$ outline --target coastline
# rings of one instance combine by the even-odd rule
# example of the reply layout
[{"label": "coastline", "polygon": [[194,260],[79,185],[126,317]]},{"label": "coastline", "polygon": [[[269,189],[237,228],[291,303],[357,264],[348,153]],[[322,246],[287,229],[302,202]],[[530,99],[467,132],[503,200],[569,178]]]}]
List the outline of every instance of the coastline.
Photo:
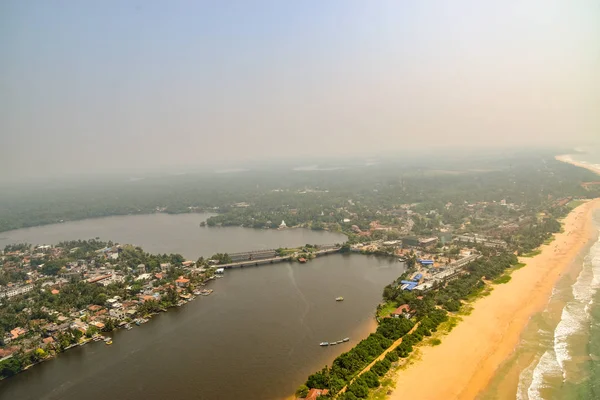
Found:
[{"label": "coastline", "polygon": [[[531,258],[519,258],[526,266],[512,273],[510,283],[495,286],[490,295],[475,302],[473,311],[449,333],[442,338],[442,344],[435,347],[421,347],[419,359],[408,368],[397,372],[395,378],[396,388],[389,398],[393,400],[409,397],[424,399],[474,399],[487,387],[501,365],[514,351],[531,317],[545,307],[557,282],[568,271],[578,254],[597,237],[591,214],[600,208],[600,199],[594,199],[583,204],[571,211],[563,221],[563,231],[555,235],[554,241],[540,247],[541,253]],[[568,155],[555,157],[559,161],[569,163],[600,174],[600,169],[592,165],[575,161]],[[413,385],[425,376],[432,377],[431,385]]]},{"label": "coastline", "polygon": [[599,164],[590,164],[586,162],[582,162],[574,160],[571,156],[570,154],[565,154],[563,155],[559,155],[554,158],[557,160],[566,163],[571,164],[578,167],[587,169],[591,171],[600,175],[600,166],[597,165]]}]

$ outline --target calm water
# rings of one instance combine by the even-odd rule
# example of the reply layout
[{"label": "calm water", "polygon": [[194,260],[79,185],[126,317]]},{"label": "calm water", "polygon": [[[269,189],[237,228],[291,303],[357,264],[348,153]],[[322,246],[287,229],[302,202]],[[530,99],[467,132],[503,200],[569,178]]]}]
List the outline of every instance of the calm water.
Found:
[{"label": "calm water", "polygon": [[[292,394],[307,376],[350,348],[374,329],[373,314],[384,286],[403,273],[403,264],[387,258],[335,254],[316,259],[306,264],[286,263],[227,271],[224,278],[211,282],[214,295],[198,298],[180,308],[173,309],[130,331],[115,332],[113,346],[96,343],[70,350],[56,358],[0,383],[0,399],[161,399],[169,398],[202,399],[280,399]],[[265,231],[236,228],[209,229],[197,227],[204,215],[159,215],[106,218],[1,233],[4,243],[24,240],[34,243],[51,243],[66,239],[99,237],[138,244],[153,252],[180,252],[190,258],[203,254],[315,243],[333,243],[344,240],[338,235],[303,230]],[[319,347],[318,342],[338,340],[350,336],[352,342],[328,348]],[[336,296],[344,296],[345,302],[334,302]]]},{"label": "calm water", "polygon": [[[147,323],[130,331],[116,332],[113,346],[96,343],[68,351],[57,358],[0,383],[0,398],[5,399],[148,399],[278,399],[291,395],[308,375],[332,360],[370,333],[375,308],[381,297],[382,288],[402,273],[403,265],[397,261],[357,255],[336,254],[316,259],[306,264],[286,263],[227,271],[224,278],[215,281],[211,286],[216,292],[211,296],[198,298],[182,307],[162,314]],[[352,342],[328,348],[319,347],[318,342],[338,340],[350,336]],[[335,302],[335,296],[344,296],[345,302]]]},{"label": "calm water", "polygon": [[0,247],[4,248],[5,244],[25,242],[33,244],[55,244],[63,240],[90,239],[97,237],[103,240],[139,245],[151,253],[178,253],[190,259],[196,259],[200,256],[209,256],[216,253],[235,252],[283,247],[292,247],[308,244],[331,244],[345,242],[345,235],[324,231],[313,231],[305,229],[269,230],[261,230],[233,227],[223,227],[203,228],[199,227],[200,222],[204,221],[213,214],[182,214],[178,215],[158,214],[149,215],[119,216],[84,220],[9,231],[0,233]]}]

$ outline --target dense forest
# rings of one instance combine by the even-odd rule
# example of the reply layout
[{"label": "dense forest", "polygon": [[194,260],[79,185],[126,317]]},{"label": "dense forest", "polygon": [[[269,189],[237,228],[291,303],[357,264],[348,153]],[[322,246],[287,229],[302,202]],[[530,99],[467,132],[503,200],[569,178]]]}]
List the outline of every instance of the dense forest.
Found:
[{"label": "dense forest", "polygon": [[[589,171],[556,161],[550,155],[519,154],[509,156],[473,157],[463,160],[440,157],[425,159],[389,160],[373,166],[350,165],[337,169],[312,171],[287,169],[259,169],[227,174],[195,173],[130,180],[125,178],[80,182],[46,182],[42,184],[8,186],[0,194],[0,232],[12,229],[94,217],[162,212],[172,213],[213,212],[219,214],[208,220],[208,224],[236,225],[261,228],[278,226],[282,219],[290,226],[306,224],[314,229],[349,229],[342,221],[350,214],[356,215],[352,222],[364,230],[374,218],[386,223],[394,223],[394,213],[381,214],[381,210],[393,210],[402,204],[418,204],[416,211],[443,210],[446,203],[452,203],[505,200],[531,207],[568,195],[586,197],[599,195],[581,187],[580,182],[596,180],[596,176]],[[460,210],[449,210],[442,217],[449,223],[462,219]],[[421,230],[432,228],[424,221]]]}]

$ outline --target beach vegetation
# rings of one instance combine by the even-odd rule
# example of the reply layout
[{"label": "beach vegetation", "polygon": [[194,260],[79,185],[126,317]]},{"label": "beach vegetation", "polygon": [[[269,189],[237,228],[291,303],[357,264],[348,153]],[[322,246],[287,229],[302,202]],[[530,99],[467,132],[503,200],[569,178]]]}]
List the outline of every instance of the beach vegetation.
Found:
[{"label": "beach vegetation", "polygon": [[541,254],[541,250],[540,249],[536,249],[528,252],[521,255],[522,257],[531,258],[540,254]]},{"label": "beach vegetation", "polygon": [[511,280],[511,276],[507,274],[506,274],[496,278],[492,281],[495,284],[503,284],[507,283]]},{"label": "beach vegetation", "polygon": [[571,200],[567,205],[568,208],[572,210],[585,203],[587,201],[583,200]]}]

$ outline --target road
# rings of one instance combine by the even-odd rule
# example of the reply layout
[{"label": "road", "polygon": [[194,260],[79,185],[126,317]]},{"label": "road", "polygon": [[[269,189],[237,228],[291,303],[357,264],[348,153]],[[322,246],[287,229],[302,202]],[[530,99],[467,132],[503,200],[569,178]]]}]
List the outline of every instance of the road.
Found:
[{"label": "road", "polygon": [[397,340],[380,355],[367,366],[356,375],[349,383],[349,384],[343,387],[337,395],[344,393],[349,385],[350,385],[364,373],[370,370],[375,363],[379,361],[384,359],[389,352],[393,351],[402,343],[403,337],[414,332],[420,324],[419,321],[407,334]]}]

